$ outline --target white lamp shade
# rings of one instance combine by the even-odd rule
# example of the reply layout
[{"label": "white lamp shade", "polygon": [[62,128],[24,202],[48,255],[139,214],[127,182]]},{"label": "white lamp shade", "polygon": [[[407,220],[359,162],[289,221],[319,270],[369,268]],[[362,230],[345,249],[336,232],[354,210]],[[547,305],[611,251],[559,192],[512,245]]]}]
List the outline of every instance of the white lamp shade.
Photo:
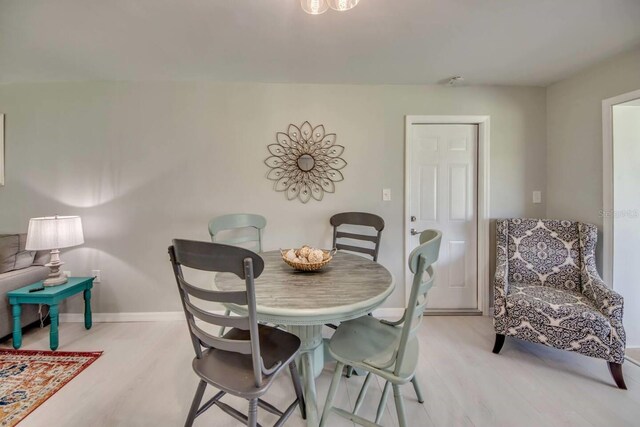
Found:
[{"label": "white lamp shade", "polygon": [[81,218],[78,216],[55,216],[51,217],[32,218],[29,223],[26,246],[25,250],[49,250],[65,248],[80,245],[84,242]]}]

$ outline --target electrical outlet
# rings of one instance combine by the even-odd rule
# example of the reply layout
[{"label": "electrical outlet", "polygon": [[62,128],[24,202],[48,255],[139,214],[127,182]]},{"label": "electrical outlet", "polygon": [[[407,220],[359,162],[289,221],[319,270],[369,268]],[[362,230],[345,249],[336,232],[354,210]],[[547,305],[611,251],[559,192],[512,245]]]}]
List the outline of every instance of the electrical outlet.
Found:
[{"label": "electrical outlet", "polygon": [[91,273],[94,278],[93,284],[94,283],[100,283],[101,281],[101,270],[92,270],[92,272]]},{"label": "electrical outlet", "polygon": [[63,274],[67,277],[71,277],[71,271],[66,270],[62,272],[64,273]]},{"label": "electrical outlet", "polygon": [[541,191],[537,190],[535,191],[533,191],[533,195],[532,200],[534,204],[538,204],[542,203],[542,196]]},{"label": "electrical outlet", "polygon": [[391,199],[391,189],[383,189],[382,194],[383,201],[390,201]]}]

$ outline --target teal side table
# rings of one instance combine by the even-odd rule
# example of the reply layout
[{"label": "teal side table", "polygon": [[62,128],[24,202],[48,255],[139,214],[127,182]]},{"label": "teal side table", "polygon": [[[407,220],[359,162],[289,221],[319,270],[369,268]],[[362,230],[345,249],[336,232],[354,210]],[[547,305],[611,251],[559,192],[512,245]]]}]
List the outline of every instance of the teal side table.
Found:
[{"label": "teal side table", "polygon": [[47,287],[43,290],[35,292],[29,292],[30,289],[42,287],[43,283],[42,281],[31,284],[8,293],[9,303],[11,304],[14,323],[13,334],[13,347],[18,350],[22,344],[22,331],[20,318],[22,304],[43,304],[49,306],[49,312],[51,320],[50,329],[50,349],[55,351],[58,347],[58,339],[59,313],[58,304],[65,299],[78,293],[83,292],[85,307],[85,328],[89,330],[92,326],[92,316],[90,303],[94,277],[69,277],[67,283],[62,285]]}]

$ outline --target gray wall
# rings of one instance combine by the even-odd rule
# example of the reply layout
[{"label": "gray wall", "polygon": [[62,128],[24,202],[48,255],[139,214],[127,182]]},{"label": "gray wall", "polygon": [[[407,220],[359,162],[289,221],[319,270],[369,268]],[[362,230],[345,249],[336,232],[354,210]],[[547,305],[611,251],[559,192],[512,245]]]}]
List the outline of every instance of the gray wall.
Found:
[{"label": "gray wall", "polygon": [[547,212],[550,217],[559,218],[570,218],[595,223],[601,230],[603,223],[600,213],[603,205],[603,191],[602,100],[635,90],[640,89],[640,48],[631,52],[612,58],[547,88],[547,175]]},{"label": "gray wall", "polygon": [[[172,237],[208,240],[207,221],[214,216],[231,212],[258,212],[268,217],[265,245],[268,250],[306,243],[327,247],[330,242],[329,215],[343,210],[360,210],[378,213],[387,221],[379,260],[393,272],[399,285],[385,306],[400,307],[403,303],[403,180],[404,116],[408,114],[484,114],[491,115],[491,217],[544,216],[546,204],[532,205],[531,191],[546,188],[546,97],[544,88],[510,87],[374,86],[178,83],[83,83],[20,84],[0,86],[0,111],[6,113],[6,186],[0,189],[0,231],[26,231],[29,217],[56,214],[80,214],[84,220],[86,245],[63,252],[66,268],[79,275],[100,268],[104,282],[97,286],[94,299],[94,312],[133,312],[176,311],[180,308],[166,252]],[[274,143],[275,133],[306,120],[324,124],[346,148],[345,181],[337,185],[337,191],[320,202],[288,202],[281,193],[275,193],[266,177],[267,144]],[[381,202],[381,188],[392,188],[392,202]],[[70,310],[81,311],[77,302]]]}]

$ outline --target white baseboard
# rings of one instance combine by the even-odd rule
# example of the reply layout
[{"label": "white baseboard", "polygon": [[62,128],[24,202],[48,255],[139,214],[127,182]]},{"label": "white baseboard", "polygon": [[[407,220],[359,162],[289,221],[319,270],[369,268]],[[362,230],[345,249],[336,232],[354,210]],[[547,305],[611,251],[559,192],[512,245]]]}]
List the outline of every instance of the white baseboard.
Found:
[{"label": "white baseboard", "polygon": [[[181,311],[175,312],[140,312],[118,313],[93,313],[92,318],[93,322],[98,323],[123,322],[149,322],[172,321],[178,321],[185,320],[185,314]],[[373,314],[377,317],[388,319],[399,319],[402,315],[405,308],[381,308],[374,310]],[[80,323],[84,322],[84,313],[61,313],[59,317],[61,322],[70,323]]]},{"label": "white baseboard", "polygon": [[[98,323],[119,322],[147,322],[170,321],[174,321],[185,320],[185,314],[181,311],[175,312],[141,312],[119,313],[92,313],[92,321]],[[61,322],[84,322],[84,313],[61,313],[59,317]]]}]

